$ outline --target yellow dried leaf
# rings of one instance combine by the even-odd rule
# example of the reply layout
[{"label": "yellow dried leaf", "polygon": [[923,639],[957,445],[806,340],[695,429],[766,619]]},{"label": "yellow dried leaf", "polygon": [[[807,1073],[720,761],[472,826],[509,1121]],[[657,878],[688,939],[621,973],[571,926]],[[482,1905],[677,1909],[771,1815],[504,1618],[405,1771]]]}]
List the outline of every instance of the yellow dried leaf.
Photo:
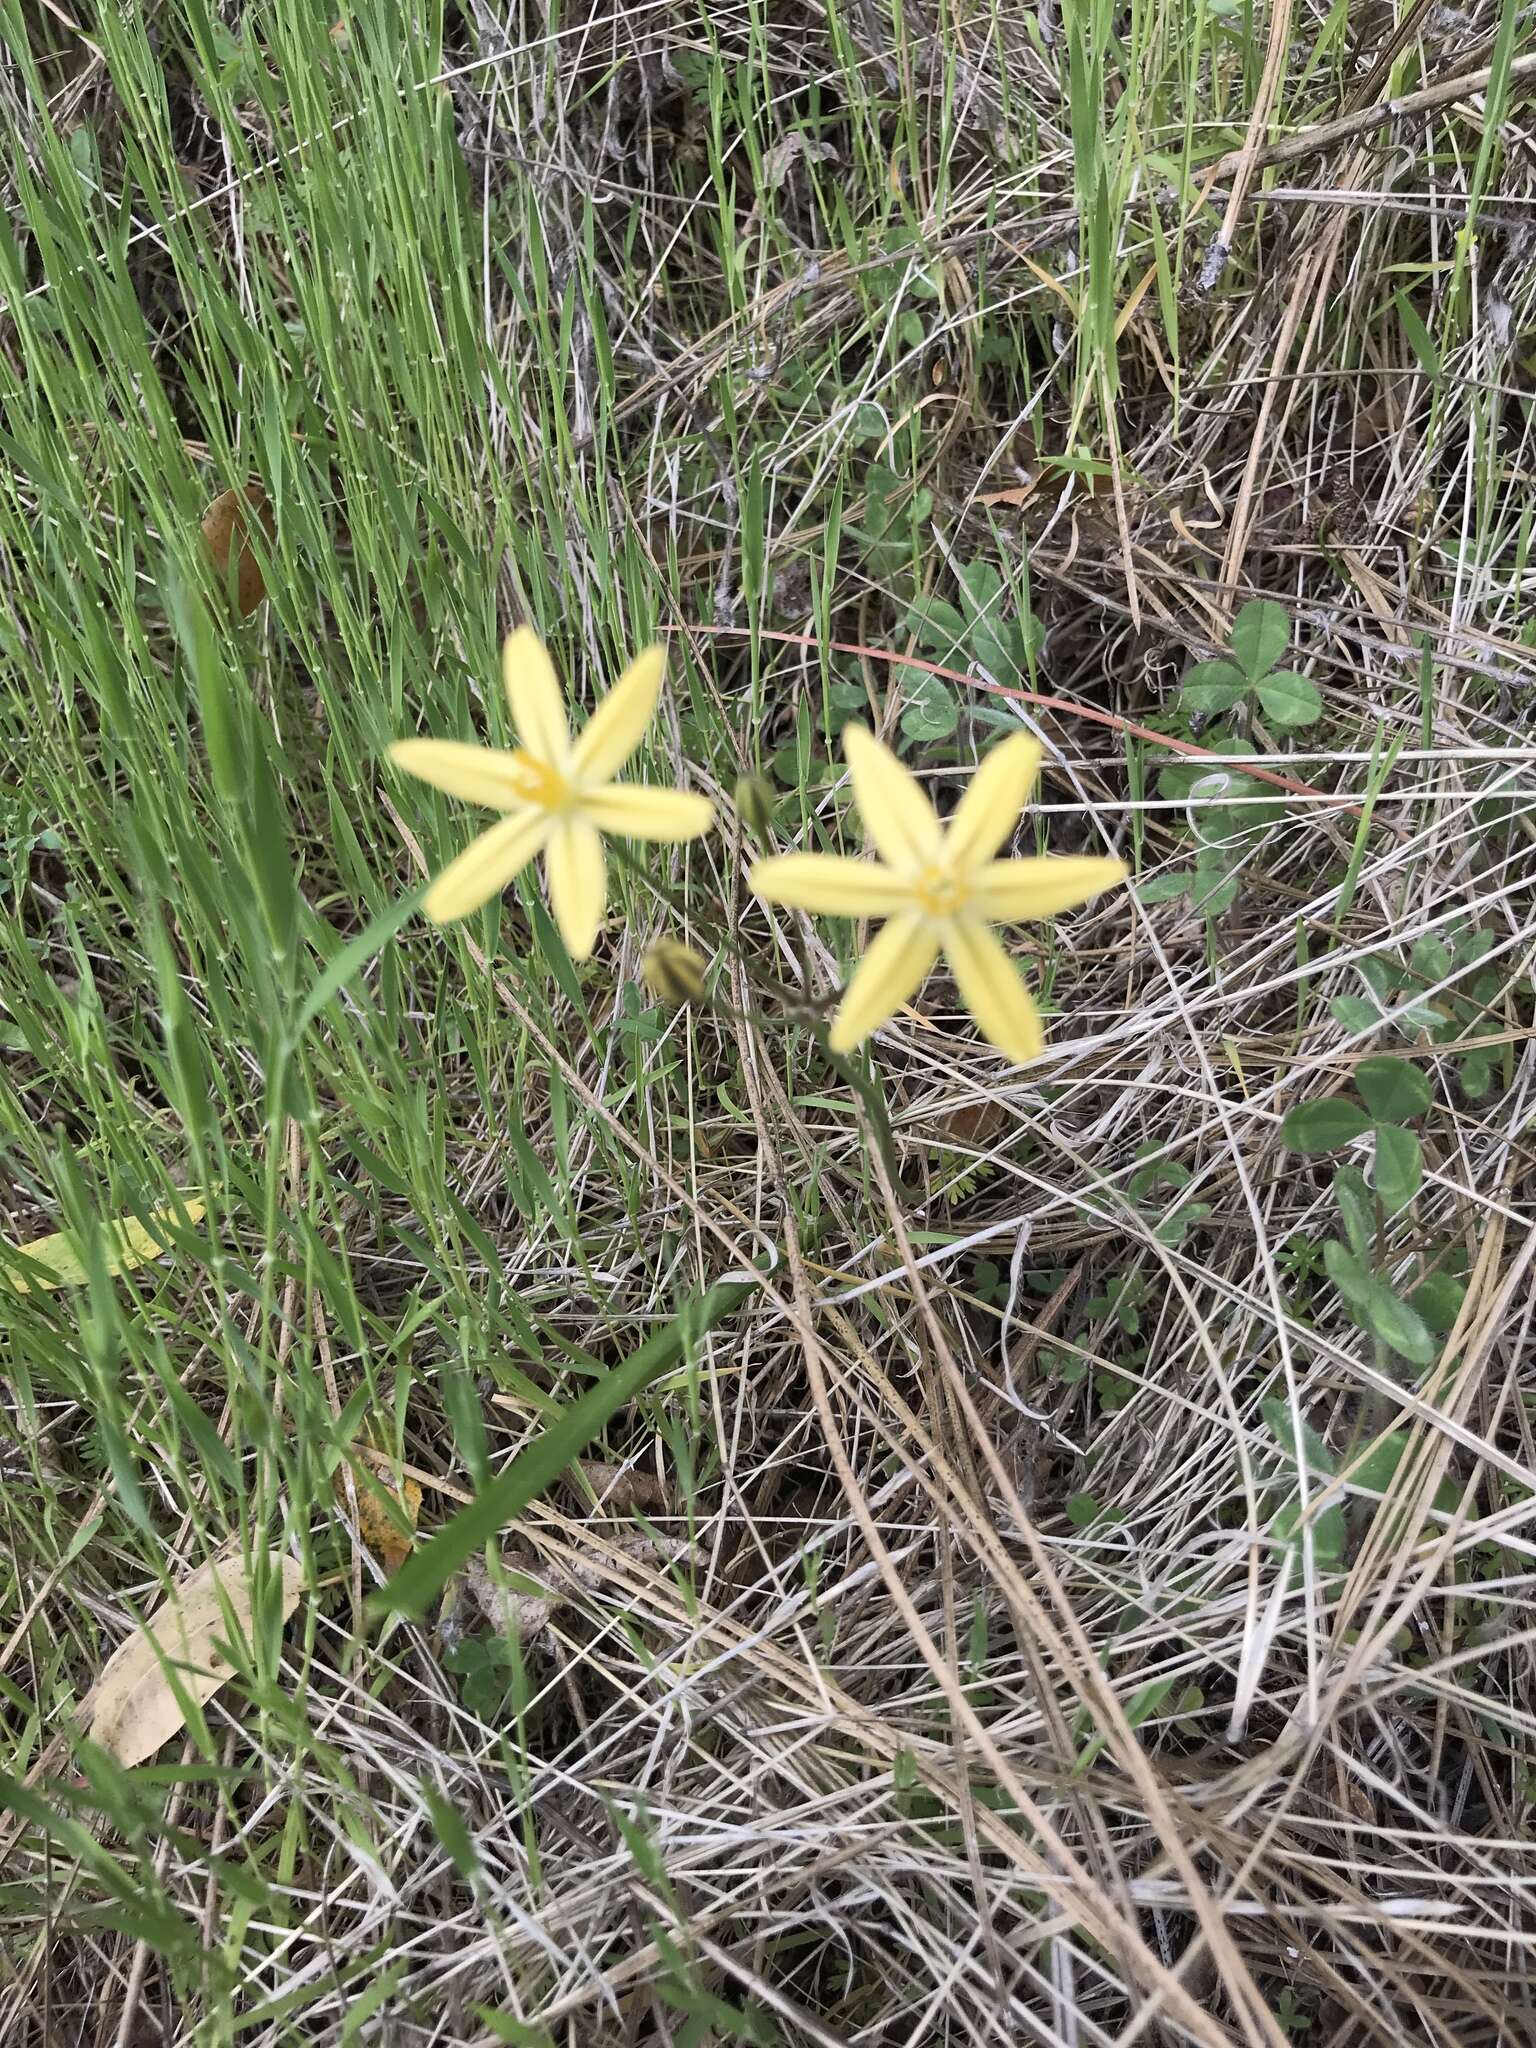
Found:
[{"label": "yellow dried leaf", "polygon": [[[362,1540],[390,1571],[397,1569],[411,1552],[411,1539],[399,1525],[403,1518],[413,1532],[418,1523],[423,1489],[413,1478],[403,1477],[397,1490],[394,1462],[385,1454],[364,1446],[355,1446],[351,1455],[364,1470],[354,1468],[353,1477],[357,1500],[357,1525]],[[332,1483],[340,1507],[350,1512],[346,1470],[338,1468]]]},{"label": "yellow dried leaf", "polygon": [[[89,1274],[74,1234],[64,1231],[15,1248],[0,1246],[0,1272],[19,1293],[87,1283]],[[108,1227],[107,1270],[113,1274],[129,1272],[165,1254],[168,1248],[168,1228],[163,1236],[131,1216]],[[180,1210],[166,1209],[154,1212],[148,1222],[157,1228],[183,1222],[194,1225],[205,1213],[202,1201],[187,1201]],[[13,1249],[29,1260],[48,1269],[45,1276],[32,1278],[6,1255]]]},{"label": "yellow dried leaf", "polygon": [[267,595],[262,573],[248,538],[251,520],[259,522],[269,547],[276,535],[271,506],[260,483],[250,483],[243,492],[232,490],[224,492],[208,506],[200,527],[218,579],[227,588],[232,552],[235,556],[236,604],[241,617],[250,617]]},{"label": "yellow dried leaf", "polygon": [[[189,1575],[151,1618],[123,1642],[107,1663],[84,1705],[93,1740],[127,1768],[147,1760],[186,1725],[185,1699],[204,1704],[230,1677],[233,1666],[225,1649],[249,1638],[254,1597],[243,1559],[238,1555],[212,1560]],[[303,1566],[281,1552],[267,1554],[268,1570],[280,1585],[280,1614],[285,1621],[297,1604],[303,1588]]]}]

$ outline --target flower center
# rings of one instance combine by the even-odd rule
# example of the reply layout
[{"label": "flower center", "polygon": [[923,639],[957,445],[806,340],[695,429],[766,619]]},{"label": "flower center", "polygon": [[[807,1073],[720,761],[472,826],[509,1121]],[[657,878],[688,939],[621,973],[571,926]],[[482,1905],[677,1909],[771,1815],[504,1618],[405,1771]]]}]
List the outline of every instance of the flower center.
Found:
[{"label": "flower center", "polygon": [[570,792],[566,781],[555,769],[521,748],[513,753],[511,773],[514,786],[521,797],[533,805],[549,810],[558,809],[566,800]]},{"label": "flower center", "polygon": [[960,910],[966,899],[967,891],[963,882],[935,866],[929,866],[921,871],[915,880],[914,891],[919,906],[926,914],[936,917],[948,917]]}]

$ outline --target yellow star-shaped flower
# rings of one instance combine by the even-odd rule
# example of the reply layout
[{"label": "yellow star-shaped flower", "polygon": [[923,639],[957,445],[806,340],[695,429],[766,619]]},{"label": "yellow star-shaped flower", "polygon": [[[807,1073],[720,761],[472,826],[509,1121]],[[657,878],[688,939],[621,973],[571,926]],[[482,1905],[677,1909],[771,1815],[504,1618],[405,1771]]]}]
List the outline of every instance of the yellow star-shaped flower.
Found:
[{"label": "yellow star-shaped flower", "polygon": [[909,999],[943,951],[966,1004],[984,1035],[1010,1060],[1026,1062],[1043,1051],[1044,1036],[1036,1006],[990,925],[1008,920],[1043,918],[1076,906],[1124,878],[1127,868],[1119,859],[1098,857],[993,858],[1011,833],[1039,770],[1041,748],[1025,733],[1007,738],[984,758],[946,827],[917,782],[891,751],[861,727],[848,726],[843,741],[855,798],[879,862],[801,852],[763,859],[751,870],[751,888],[764,900],[815,913],[887,920],[864,954],[833,1020],[829,1044],[838,1053],[850,1052]]},{"label": "yellow star-shaped flower", "polygon": [[544,853],[551,905],[566,948],[574,960],[586,960],[593,949],[606,905],[606,868],[602,833],[665,843],[684,842],[709,830],[714,808],[704,796],[675,789],[617,783],[614,778],[637,748],[656,711],[665,665],[664,649],[649,647],[634,660],[574,740],[551,660],[535,633],[525,625],[508,636],[503,647],[503,681],[521,746],[510,752],[456,741],[416,739],[394,743],[389,754],[395,765],[454,796],[507,813],[436,877],[422,904],[426,915],[441,924],[470,914],[507,886],[537,853]]}]

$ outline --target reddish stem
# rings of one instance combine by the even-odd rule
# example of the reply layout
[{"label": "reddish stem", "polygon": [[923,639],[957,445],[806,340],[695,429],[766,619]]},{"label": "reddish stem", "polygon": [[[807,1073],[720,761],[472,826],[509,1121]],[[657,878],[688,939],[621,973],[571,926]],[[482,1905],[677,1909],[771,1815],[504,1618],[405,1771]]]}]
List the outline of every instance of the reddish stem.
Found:
[{"label": "reddish stem", "polygon": [[[1051,695],[1009,687],[916,657],[854,643],[835,641],[825,643],[828,650],[911,668],[1019,702],[1064,713],[1173,750],[1185,756],[1235,766],[1244,774],[1288,792],[1336,804],[1357,818],[1364,815],[1358,806],[1313,786],[1174,736],[1157,731],[1104,710]],[[772,629],[696,624],[661,627],[662,632],[748,638],[755,633],[759,639],[819,649],[824,645],[815,636]]]}]

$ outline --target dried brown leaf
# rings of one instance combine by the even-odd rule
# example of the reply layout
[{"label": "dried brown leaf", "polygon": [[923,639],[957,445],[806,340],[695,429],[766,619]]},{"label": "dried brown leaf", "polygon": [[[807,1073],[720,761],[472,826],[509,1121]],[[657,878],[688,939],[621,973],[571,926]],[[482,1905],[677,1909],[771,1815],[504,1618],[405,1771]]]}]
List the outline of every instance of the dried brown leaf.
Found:
[{"label": "dried brown leaf", "polygon": [[1010,1112],[1004,1104],[990,1100],[959,1104],[939,1119],[939,1129],[942,1136],[956,1143],[978,1147],[985,1147],[1006,1128],[1010,1121]]},{"label": "dried brown leaf", "polygon": [[[670,1504],[666,1488],[654,1475],[599,1460],[583,1458],[576,1461],[576,1468],[596,1498],[597,1510],[608,1515],[626,1515],[638,1508],[665,1512]],[[576,1491],[586,1498],[584,1489],[577,1487]]]},{"label": "dried brown leaf", "polygon": [[[210,1561],[189,1575],[147,1622],[127,1638],[107,1662],[83,1707],[94,1741],[127,1768],[147,1760],[186,1725],[186,1699],[203,1704],[228,1681],[234,1667],[225,1648],[249,1637],[254,1595],[244,1559],[238,1554]],[[304,1589],[302,1565],[274,1550],[267,1555],[268,1570],[280,1583],[280,1612],[286,1621]]]},{"label": "dried brown leaf", "polygon": [[[0,1243],[0,1270],[18,1292],[87,1284],[90,1275],[73,1233],[65,1232],[47,1236],[15,1248],[27,1259],[46,1269],[46,1276],[31,1280],[6,1259],[10,1248]],[[106,1269],[111,1274],[127,1273],[164,1255],[169,1246],[137,1219],[127,1216],[107,1228]],[[186,1201],[181,1210],[157,1210],[151,1217],[152,1224],[196,1223],[205,1211],[201,1201]]]},{"label": "dried brown leaf", "polygon": [[259,522],[269,545],[276,535],[271,507],[262,485],[252,482],[243,491],[229,490],[216,497],[206,510],[200,528],[219,581],[227,590],[232,550],[235,555],[235,601],[241,617],[250,617],[267,595],[262,573],[249,540],[249,524],[253,518]]},{"label": "dried brown leaf", "polygon": [[[353,1475],[356,1494],[358,1531],[364,1543],[392,1573],[402,1564],[412,1548],[412,1537],[401,1526],[402,1519],[413,1532],[419,1521],[423,1490],[417,1481],[403,1474],[397,1485],[395,1462],[386,1454],[366,1446],[355,1446],[350,1456],[355,1461]],[[334,1494],[344,1510],[350,1511],[346,1471],[338,1468],[333,1481]]]}]

